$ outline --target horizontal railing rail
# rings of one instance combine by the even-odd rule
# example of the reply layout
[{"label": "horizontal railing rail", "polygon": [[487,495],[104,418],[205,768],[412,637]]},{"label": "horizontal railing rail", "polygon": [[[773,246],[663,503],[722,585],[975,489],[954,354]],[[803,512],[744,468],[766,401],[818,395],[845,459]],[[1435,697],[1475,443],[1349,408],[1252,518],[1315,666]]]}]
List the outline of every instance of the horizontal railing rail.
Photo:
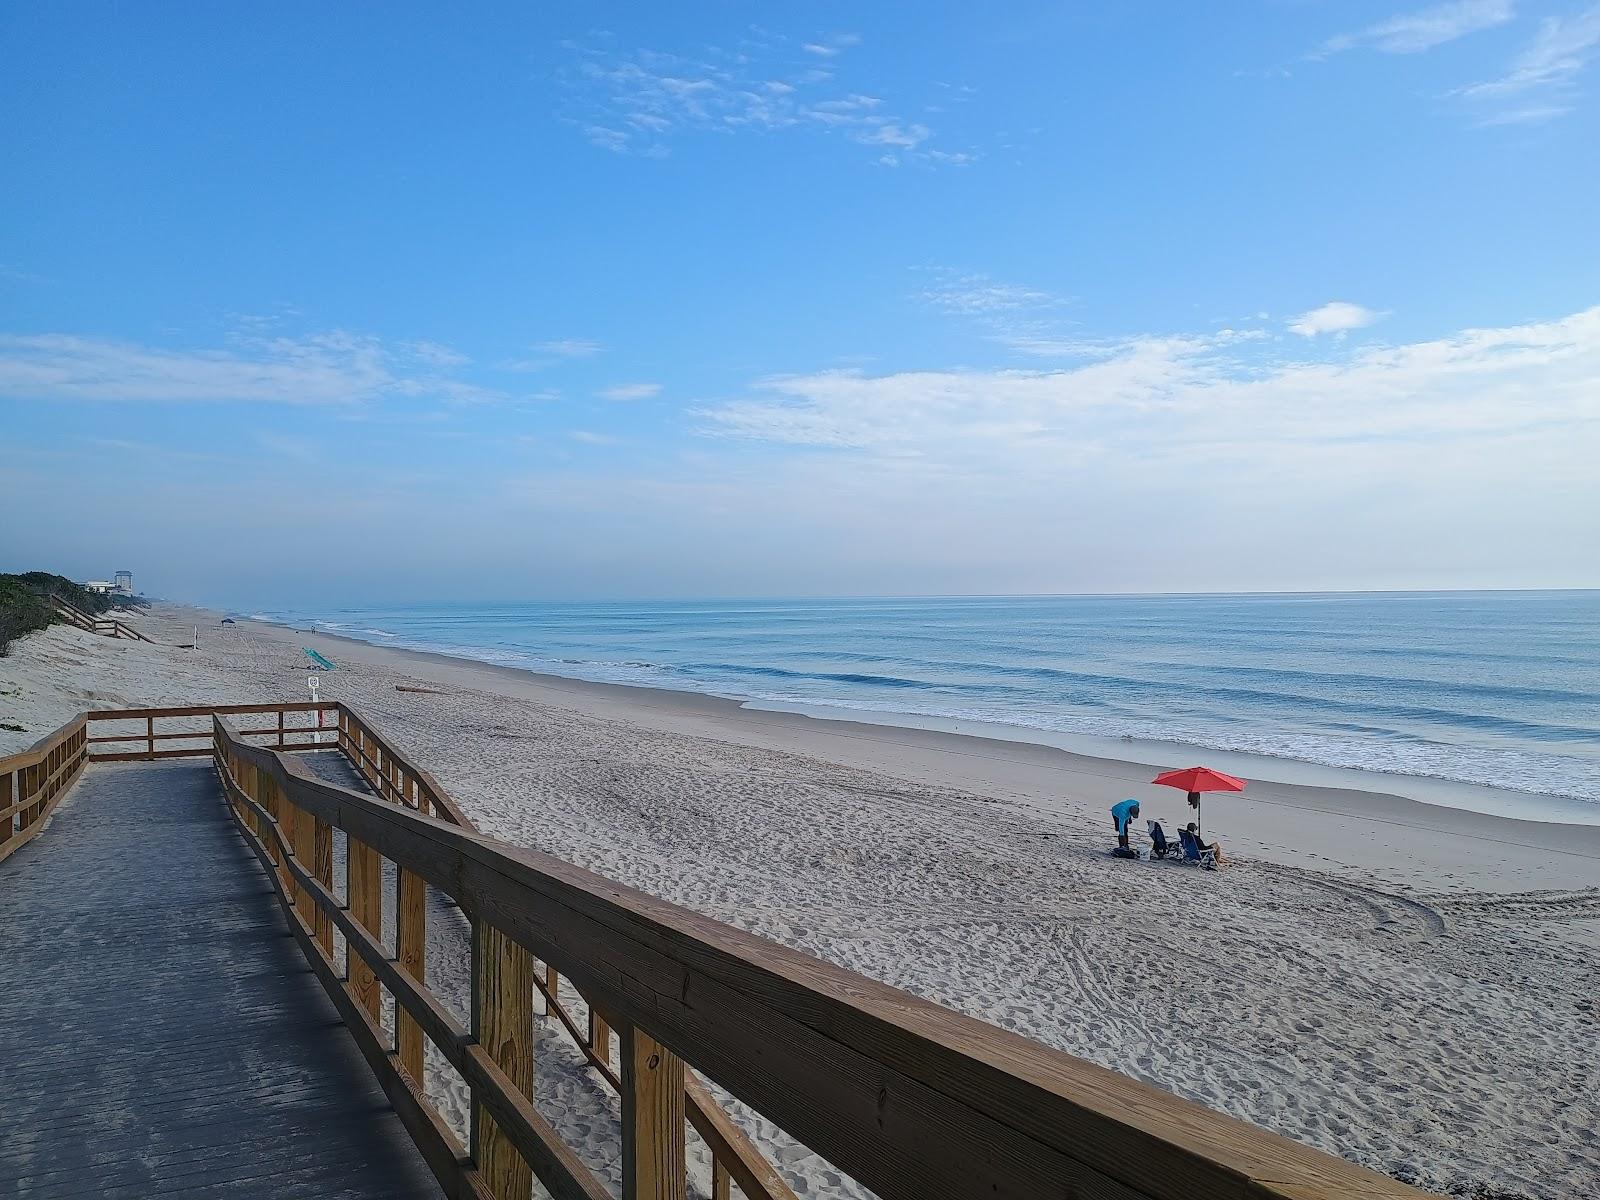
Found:
[{"label": "horizontal railing rail", "polygon": [[80,715],[23,751],[0,759],[0,861],[5,859],[41,832],[47,819],[81,774],[89,758],[85,717]]},{"label": "horizontal railing rail", "polygon": [[[337,714],[341,706],[335,701],[233,704],[94,710],[84,714],[91,727],[89,760],[95,762],[148,761],[173,758],[214,756],[212,718],[215,714],[275,716],[275,723],[238,731],[241,735],[270,739],[277,748],[289,750],[333,749],[340,744]],[[171,722],[188,721],[190,728],[171,729]],[[106,732],[107,726],[135,726]],[[158,747],[158,743],[191,743]]]},{"label": "horizontal railing rail", "polygon": [[[637,891],[539,852],[502,843],[403,801],[413,784],[385,783],[401,802],[376,798],[317,779],[297,757],[249,744],[221,716],[215,720],[217,763],[234,811],[257,856],[268,866],[299,941],[449,1194],[527,1197],[533,1174],[558,1197],[595,1197],[597,1184],[532,1106],[532,1014],[526,997],[539,983],[534,961],[576,984],[620,1044],[624,1196],[679,1199],[685,1195],[686,1068],[690,1065],[887,1200],[980,1195],[1317,1200],[1421,1196],[1401,1183]],[[423,883],[454,898],[472,925],[472,1025],[464,1029],[427,989],[422,961]],[[457,1143],[417,1083],[424,1037],[462,1074],[472,1094],[470,1146]],[[382,860],[396,865],[396,952],[383,949]],[[335,895],[330,851],[334,829],[344,831],[348,855],[346,897]],[[380,781],[402,773],[383,770],[383,742],[362,721],[341,721],[368,748]],[[394,1042],[381,1029],[385,991],[396,1006]],[[342,973],[331,952],[333,927],[344,933],[347,961]]]},{"label": "horizontal railing rail", "polygon": [[104,636],[142,641],[154,644],[153,640],[138,630],[127,625],[117,618],[90,614],[58,596],[51,596],[51,602],[59,617],[78,628]]}]

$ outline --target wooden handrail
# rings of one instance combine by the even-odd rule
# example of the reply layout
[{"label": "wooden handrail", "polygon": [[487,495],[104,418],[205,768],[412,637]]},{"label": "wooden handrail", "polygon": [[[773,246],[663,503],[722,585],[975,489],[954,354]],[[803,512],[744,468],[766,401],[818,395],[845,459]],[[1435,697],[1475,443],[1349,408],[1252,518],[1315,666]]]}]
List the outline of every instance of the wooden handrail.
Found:
[{"label": "wooden handrail", "polygon": [[[254,823],[262,854],[285,864],[283,894],[299,886],[320,906],[283,828],[289,809],[345,835],[452,896],[473,921],[475,946],[491,931],[576,983],[622,1036],[625,1196],[681,1197],[683,1184],[651,1168],[682,1161],[683,1085],[661,1087],[691,1065],[886,1199],[966,1196],[1252,1197],[1300,1200],[1421,1196],[1406,1185],[653,897],[539,852],[498,842],[460,824],[321,781],[293,756],[246,744],[221,716],[215,720],[217,755],[242,821]],[[557,1195],[581,1195],[580,1180],[554,1174],[543,1128],[510,1119],[520,1100],[485,1069],[473,1081],[475,1162],[493,1154],[495,1141],[476,1132],[489,1119]],[[461,1054],[460,1031],[426,1004],[411,979],[381,961],[379,932],[362,925],[369,938],[347,942],[443,1052]],[[474,1014],[488,1006],[482,974],[474,974]],[[330,961],[316,971],[347,993]],[[486,1171],[482,1180],[496,1196],[507,1194]],[[382,743],[372,735],[380,778]],[[463,1186],[459,1168],[445,1186]]]},{"label": "wooden handrail", "polygon": [[49,598],[58,615],[62,617],[69,623],[85,631],[111,637],[142,641],[153,644],[153,640],[141,632],[121,622],[119,618],[89,614],[61,597],[53,595]]},{"label": "wooden handrail", "polygon": [[[188,757],[212,757],[214,733],[209,723],[215,714],[242,715],[277,715],[276,725],[240,730],[241,735],[275,737],[278,748],[292,750],[334,749],[337,744],[338,719],[320,725],[286,723],[288,714],[337,713],[341,705],[333,701],[292,701],[284,702],[153,707],[90,711],[83,716],[92,725],[102,727],[107,723],[144,721],[145,729],[126,733],[96,733],[89,736],[90,762],[150,761]],[[156,722],[185,718],[204,718],[207,722],[205,729],[157,730]],[[143,743],[144,749],[109,750],[101,747]],[[191,743],[174,748],[157,749],[157,743]],[[313,735],[310,740],[289,741],[289,735]],[[326,735],[329,740],[321,741],[317,735]]]},{"label": "wooden handrail", "polygon": [[0,759],[0,862],[42,832],[45,822],[81,774],[89,758],[85,717],[81,715],[36,742],[26,750]]}]

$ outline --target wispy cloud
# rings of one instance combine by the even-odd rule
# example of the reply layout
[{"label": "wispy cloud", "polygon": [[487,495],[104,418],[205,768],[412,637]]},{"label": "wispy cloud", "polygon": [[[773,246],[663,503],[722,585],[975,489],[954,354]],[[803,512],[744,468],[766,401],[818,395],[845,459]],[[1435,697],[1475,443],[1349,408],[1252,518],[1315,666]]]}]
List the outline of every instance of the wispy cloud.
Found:
[{"label": "wispy cloud", "polygon": [[471,361],[467,356],[443,344],[426,340],[417,340],[401,343],[401,349],[407,354],[419,361],[435,367],[447,368],[465,365]]},{"label": "wispy cloud", "polygon": [[610,434],[589,430],[578,429],[570,431],[569,435],[572,440],[588,445],[607,446],[619,444],[620,439]]},{"label": "wispy cloud", "polygon": [[934,269],[930,283],[917,295],[920,300],[942,313],[966,319],[980,330],[986,338],[1029,357],[1058,358],[1100,355],[1109,352],[1104,346],[1084,337],[1074,322],[1067,320],[1061,311],[1068,301],[1041,288],[996,280],[986,274]]},{"label": "wispy cloud", "polygon": [[1600,3],[1568,16],[1545,17],[1534,39],[1513,59],[1504,75],[1460,89],[1456,95],[1485,108],[1484,124],[1530,123],[1548,120],[1571,111],[1579,80],[1600,51]]},{"label": "wispy cloud", "polygon": [[1036,288],[997,281],[982,273],[963,273],[941,270],[920,295],[925,302],[945,312],[970,316],[984,316],[1052,305],[1057,301],[1050,293]]},{"label": "wispy cloud", "polygon": [[1304,337],[1311,338],[1326,334],[1342,335],[1354,330],[1370,326],[1384,315],[1354,303],[1339,301],[1332,301],[1291,319],[1286,326],[1289,330]]},{"label": "wispy cloud", "polygon": [[894,112],[882,97],[836,84],[837,60],[860,39],[849,33],[797,44],[762,35],[731,50],[709,46],[691,56],[646,49],[620,54],[603,45],[571,46],[578,60],[572,79],[573,113],[569,119],[593,145],[618,153],[660,157],[669,153],[671,141],[692,132],[729,134],[789,131],[834,134],[879,152],[874,161],[884,164],[964,165],[975,160],[974,152],[935,146],[936,134],[929,126]]},{"label": "wispy cloud", "polygon": [[1389,54],[1413,54],[1423,52],[1471,34],[1509,22],[1515,15],[1515,0],[1452,0],[1423,10],[1399,15],[1370,25],[1361,30],[1331,38],[1309,57],[1320,58],[1362,47]]},{"label": "wispy cloud", "polygon": [[1600,432],[1600,307],[1557,320],[1502,328],[1467,330],[1441,340],[1365,349],[1331,359],[1270,361],[1239,357],[1239,341],[1227,335],[1132,338],[1102,360],[1055,371],[920,371],[878,376],[836,371],[766,380],[749,397],[700,410],[708,434],[857,452],[963,470],[1056,472],[1082,454],[1118,451],[1153,459],[1176,453],[1249,458],[1267,446],[1322,445],[1347,441],[1490,436],[1554,427]]},{"label": "wispy cloud", "polygon": [[263,403],[293,405],[359,405],[391,398],[440,399],[458,403],[500,399],[499,394],[451,375],[448,370],[466,360],[433,342],[406,342],[390,345],[372,337],[341,330],[296,337],[239,332],[222,348],[176,349],[69,334],[0,335],[0,395],[24,399],[196,403]]},{"label": "wispy cloud", "polygon": [[654,398],[662,392],[662,384],[650,382],[640,382],[613,386],[602,390],[598,394],[601,398],[614,401],[633,401]]},{"label": "wispy cloud", "polygon": [[573,339],[569,338],[539,342],[534,344],[533,349],[538,353],[551,355],[560,358],[587,358],[600,354],[604,348],[599,342],[588,339]]},{"label": "wispy cloud", "polygon": [[565,363],[594,357],[604,352],[605,347],[597,341],[589,339],[569,338],[541,341],[531,345],[535,357],[504,360],[496,364],[499,369],[524,373],[543,371]]},{"label": "wispy cloud", "polygon": [[804,51],[815,56],[827,58],[835,57],[845,48],[859,44],[860,36],[853,34],[838,34],[820,41],[804,43],[802,47]]}]

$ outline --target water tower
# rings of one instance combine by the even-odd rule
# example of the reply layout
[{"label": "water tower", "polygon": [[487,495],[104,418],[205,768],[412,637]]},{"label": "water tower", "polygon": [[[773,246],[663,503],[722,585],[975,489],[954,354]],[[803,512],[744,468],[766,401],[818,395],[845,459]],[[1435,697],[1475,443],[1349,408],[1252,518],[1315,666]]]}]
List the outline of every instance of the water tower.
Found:
[{"label": "water tower", "polygon": [[114,572],[113,590],[120,594],[129,596],[133,595],[132,572],[124,570]]}]

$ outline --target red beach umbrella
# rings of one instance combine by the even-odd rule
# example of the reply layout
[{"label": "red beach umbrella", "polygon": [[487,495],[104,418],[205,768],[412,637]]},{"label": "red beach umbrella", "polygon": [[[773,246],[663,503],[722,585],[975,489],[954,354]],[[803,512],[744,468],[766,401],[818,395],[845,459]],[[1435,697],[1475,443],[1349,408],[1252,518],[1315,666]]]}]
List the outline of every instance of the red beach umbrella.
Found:
[{"label": "red beach umbrella", "polygon": [[1150,782],[1154,784],[1173,787],[1189,794],[1190,802],[1196,809],[1196,825],[1199,830],[1199,794],[1203,792],[1232,791],[1242,791],[1248,785],[1246,781],[1209,768],[1197,766],[1163,772]]}]

